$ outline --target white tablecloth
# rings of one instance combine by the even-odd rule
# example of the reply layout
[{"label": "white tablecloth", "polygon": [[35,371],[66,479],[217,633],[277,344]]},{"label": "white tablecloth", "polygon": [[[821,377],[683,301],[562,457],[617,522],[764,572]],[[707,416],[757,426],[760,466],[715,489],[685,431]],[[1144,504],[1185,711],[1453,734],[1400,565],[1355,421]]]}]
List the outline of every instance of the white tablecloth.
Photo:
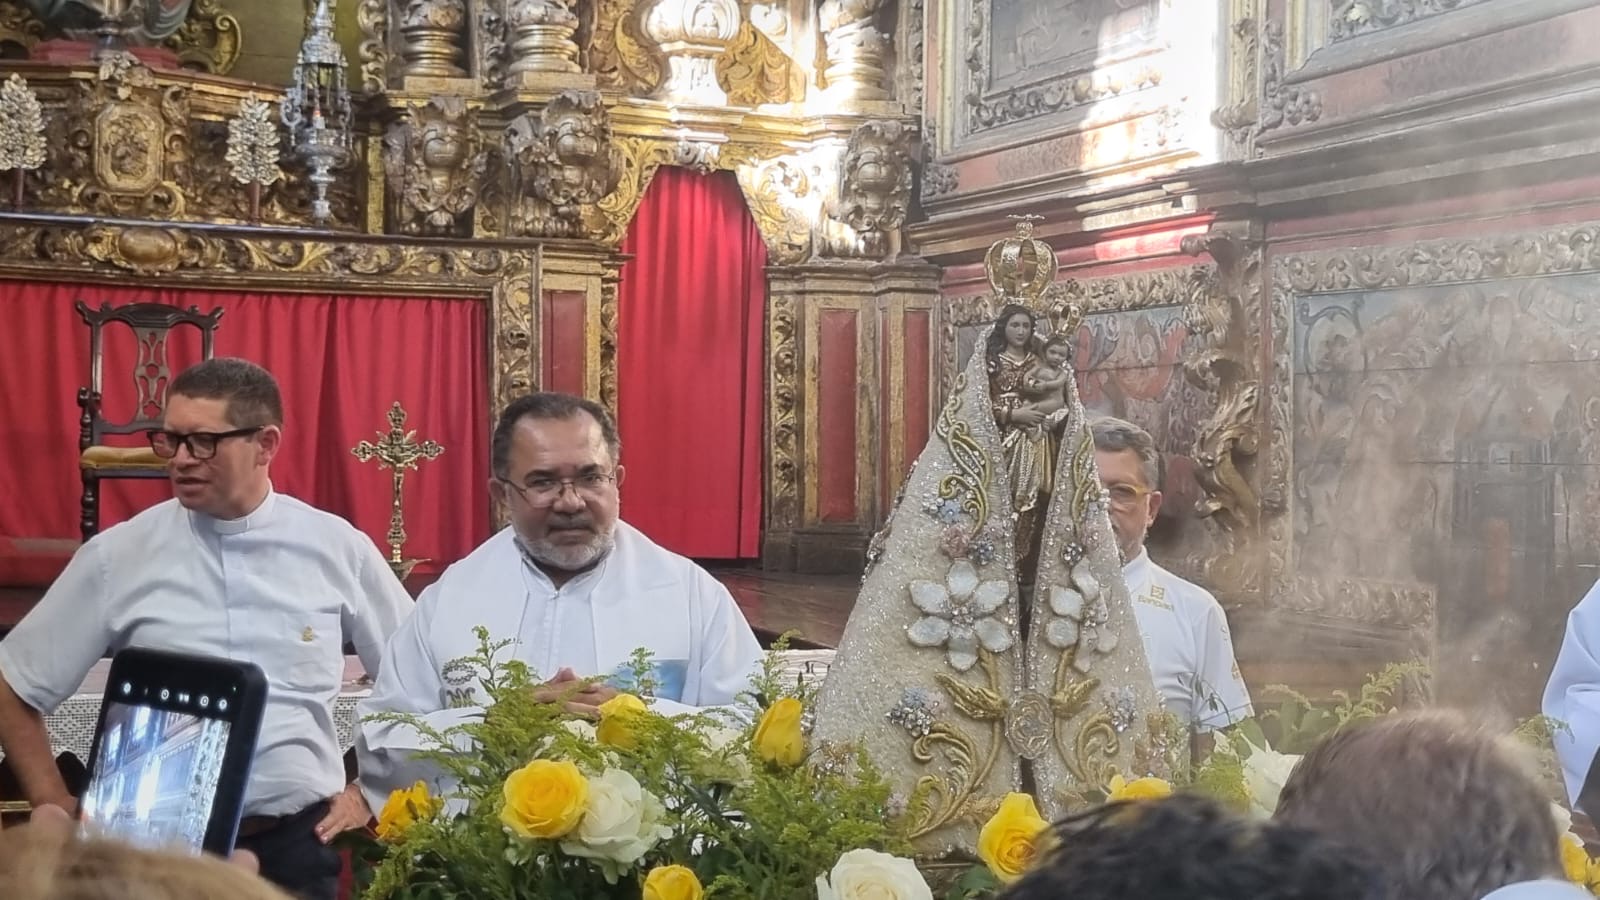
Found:
[{"label": "white tablecloth", "polygon": [[[78,690],[45,719],[54,755],[70,752],[87,765],[110,664],[110,659],[102,659],[91,669]],[[345,662],[345,672],[340,693],[335,702],[335,723],[341,750],[347,750],[353,746],[357,703],[370,693],[370,686],[359,658],[350,655]]]},{"label": "white tablecloth", "polygon": [[[110,659],[102,659],[90,672],[77,692],[45,719],[54,755],[69,751],[87,764],[110,663]],[[359,658],[350,655],[346,660],[345,673],[340,693],[335,702],[334,718],[341,750],[348,750],[354,743],[357,703],[370,693],[370,684]],[[784,673],[798,681],[820,681],[826,674],[835,651],[831,650],[786,651],[782,656]]]}]

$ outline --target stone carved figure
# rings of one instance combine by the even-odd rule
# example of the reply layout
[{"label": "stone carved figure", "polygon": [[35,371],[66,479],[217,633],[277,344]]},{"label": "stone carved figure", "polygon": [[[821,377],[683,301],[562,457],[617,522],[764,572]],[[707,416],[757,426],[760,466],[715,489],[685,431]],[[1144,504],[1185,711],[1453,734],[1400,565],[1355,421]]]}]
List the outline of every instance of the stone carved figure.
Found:
[{"label": "stone carved figure", "polygon": [[403,234],[457,234],[463,219],[478,202],[489,157],[478,128],[476,111],[469,111],[461,98],[435,97],[422,106],[412,108],[408,116],[390,127],[384,138],[383,163],[392,206],[391,217]]},{"label": "stone carved figure", "polygon": [[905,221],[910,199],[914,134],[911,128],[902,122],[873,120],[863,124],[852,133],[842,162],[838,200],[831,217],[853,232],[832,242],[834,255],[880,259],[894,258],[899,250],[899,230]]},{"label": "stone carved figure", "polygon": [[829,96],[836,100],[888,100],[890,95],[886,87],[885,62],[892,44],[890,36],[877,26],[877,15],[885,4],[883,0],[828,0],[821,6],[819,22],[824,38],[827,63],[824,73]]},{"label": "stone carved figure", "polygon": [[132,46],[157,46],[173,35],[185,22],[193,0],[123,0],[117,3],[110,0],[23,0],[39,20],[52,30],[58,30],[75,40],[93,40],[100,36],[103,24],[114,27],[121,40]]},{"label": "stone carved figure", "polygon": [[510,217],[513,235],[554,237],[580,236],[591,231],[597,203],[618,186],[624,162],[621,153],[613,144],[609,117],[599,92],[567,90],[550,101],[536,119],[530,114],[521,115],[507,127],[506,150],[521,178],[521,207]]},{"label": "stone carved figure", "polygon": [[[1006,793],[1033,786],[1042,813],[1051,820],[1091,800],[1114,776],[1168,775],[1187,751],[1187,737],[1155,695],[1094,462],[1093,439],[1072,378],[1063,383],[1066,413],[1041,526],[1037,563],[1025,566],[1015,530],[1016,513],[985,345],[1000,322],[980,337],[980,345],[956,380],[930,441],[910,473],[872,557],[839,651],[819,697],[815,732],[824,766],[864,748],[907,806],[912,836],[922,854],[939,855],[975,847],[978,829]],[[992,249],[988,263],[999,303],[1036,308],[1050,282],[1016,275],[1045,254],[1025,233]]]}]

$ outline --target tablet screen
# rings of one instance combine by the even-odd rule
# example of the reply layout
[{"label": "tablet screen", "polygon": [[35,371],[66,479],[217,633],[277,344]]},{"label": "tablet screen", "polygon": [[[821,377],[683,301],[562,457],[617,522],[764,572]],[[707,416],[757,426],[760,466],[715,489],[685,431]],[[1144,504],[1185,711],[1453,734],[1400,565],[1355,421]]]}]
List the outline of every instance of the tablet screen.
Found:
[{"label": "tablet screen", "polygon": [[[189,712],[108,700],[101,732],[101,744],[95,770],[81,800],[82,819],[89,830],[148,847],[183,848],[198,852],[204,843],[222,773],[231,725],[228,720],[201,716]],[[197,697],[194,706],[226,705],[227,700]]]}]

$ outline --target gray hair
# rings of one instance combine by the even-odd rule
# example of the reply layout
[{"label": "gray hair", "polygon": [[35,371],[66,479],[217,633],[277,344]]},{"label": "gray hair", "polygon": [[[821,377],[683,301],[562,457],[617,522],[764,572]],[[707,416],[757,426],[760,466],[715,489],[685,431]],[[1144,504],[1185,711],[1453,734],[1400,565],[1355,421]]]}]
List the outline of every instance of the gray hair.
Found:
[{"label": "gray hair", "polygon": [[516,426],[524,419],[545,420],[567,420],[586,414],[599,425],[603,439],[614,464],[620,457],[620,439],[615,420],[606,408],[591,400],[564,393],[548,392],[537,392],[517,398],[503,410],[493,434],[491,446],[491,466],[493,475],[503,478],[508,476],[510,450]]},{"label": "gray hair", "polygon": [[1161,490],[1162,467],[1160,455],[1150,434],[1135,424],[1113,417],[1100,417],[1090,422],[1095,448],[1100,451],[1113,452],[1132,450],[1140,460],[1147,489]]}]

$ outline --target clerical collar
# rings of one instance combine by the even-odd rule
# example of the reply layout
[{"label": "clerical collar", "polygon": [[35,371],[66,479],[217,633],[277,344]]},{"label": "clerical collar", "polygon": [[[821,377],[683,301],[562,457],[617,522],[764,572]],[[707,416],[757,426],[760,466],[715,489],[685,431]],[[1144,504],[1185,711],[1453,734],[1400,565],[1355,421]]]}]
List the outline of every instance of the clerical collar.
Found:
[{"label": "clerical collar", "polygon": [[1130,586],[1149,574],[1153,564],[1149,557],[1147,548],[1141,546],[1140,552],[1136,557],[1125,564],[1123,568],[1124,579]]},{"label": "clerical collar", "polygon": [[207,526],[216,533],[228,535],[241,534],[256,528],[261,528],[268,522],[276,501],[276,494],[269,484],[268,491],[262,502],[252,511],[243,516],[232,519],[219,519],[197,511],[190,510],[192,519]]}]

